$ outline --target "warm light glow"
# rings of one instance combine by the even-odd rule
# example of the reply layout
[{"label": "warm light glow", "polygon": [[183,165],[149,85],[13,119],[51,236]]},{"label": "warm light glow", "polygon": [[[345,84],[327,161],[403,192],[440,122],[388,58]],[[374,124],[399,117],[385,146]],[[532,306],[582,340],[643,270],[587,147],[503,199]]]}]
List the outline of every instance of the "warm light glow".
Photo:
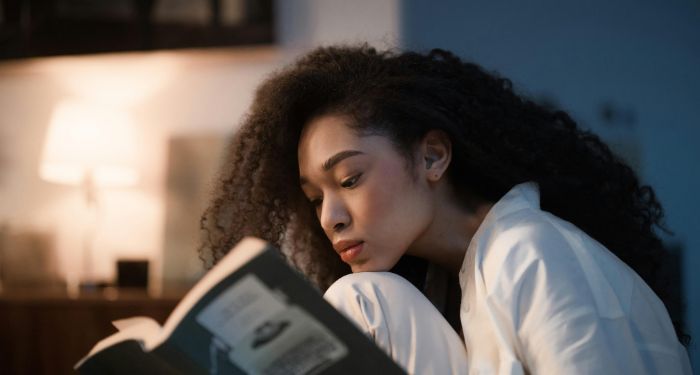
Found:
[{"label": "warm light glow", "polygon": [[88,173],[92,173],[93,183],[98,186],[127,186],[137,184],[138,178],[134,126],[128,113],[124,110],[100,104],[83,101],[72,100],[59,103],[54,109],[48,130],[39,171],[41,178],[51,182],[75,185],[84,184]]},{"label": "warm light glow", "polygon": [[167,83],[179,69],[178,54],[161,52],[151,53],[131,53],[84,56],[70,56],[41,59],[35,63],[40,70],[45,71],[63,87],[70,91],[73,95],[111,105],[124,106],[133,106],[137,105],[153,95]]}]

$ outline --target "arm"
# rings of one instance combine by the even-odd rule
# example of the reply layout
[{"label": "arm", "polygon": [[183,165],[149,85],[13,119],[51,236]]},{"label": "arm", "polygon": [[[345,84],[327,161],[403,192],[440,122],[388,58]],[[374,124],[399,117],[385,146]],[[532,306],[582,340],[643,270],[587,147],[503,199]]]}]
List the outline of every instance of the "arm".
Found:
[{"label": "arm", "polygon": [[500,234],[489,248],[483,264],[483,271],[489,309],[494,319],[511,329],[514,352],[530,373],[600,374],[633,373],[640,374],[666,370],[661,368],[654,368],[655,362],[639,350],[639,333],[630,318],[630,305],[634,287],[632,271],[595,242],[572,242],[568,233],[563,233],[561,228],[546,222],[536,222],[514,228]]}]

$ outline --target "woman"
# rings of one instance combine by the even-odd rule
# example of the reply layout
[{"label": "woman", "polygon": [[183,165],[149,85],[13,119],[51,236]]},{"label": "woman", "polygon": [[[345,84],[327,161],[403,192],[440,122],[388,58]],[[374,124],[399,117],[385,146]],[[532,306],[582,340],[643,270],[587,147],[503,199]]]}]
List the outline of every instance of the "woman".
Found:
[{"label": "woman", "polygon": [[546,109],[514,93],[509,82],[439,49],[428,54],[380,52],[366,46],[319,48],[270,78],[259,89],[249,115],[230,146],[218,189],[201,223],[206,235],[200,253],[211,265],[244,235],[255,235],[279,245],[285,254],[326,292],[326,298],[367,333],[403,367],[413,373],[479,372],[501,373],[690,373],[688,361],[664,306],[667,288],[657,273],[666,253],[654,229],[661,229],[662,209],[650,187],[641,185],[632,170],[619,159],[595,135],[579,129],[566,113]]}]

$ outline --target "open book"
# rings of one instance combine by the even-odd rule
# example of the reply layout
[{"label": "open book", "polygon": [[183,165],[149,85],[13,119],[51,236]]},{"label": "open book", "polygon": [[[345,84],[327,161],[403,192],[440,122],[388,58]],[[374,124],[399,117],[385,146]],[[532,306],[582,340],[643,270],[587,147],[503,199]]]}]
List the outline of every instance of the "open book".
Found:
[{"label": "open book", "polygon": [[285,262],[274,247],[259,239],[245,238],[237,245],[191,289],[170,315],[162,327],[151,318],[137,317],[113,322],[119,331],[97,343],[87,356],[80,360],[75,367],[81,374],[324,374],[362,373],[403,374],[402,370],[365,335],[324,300],[317,290]]}]

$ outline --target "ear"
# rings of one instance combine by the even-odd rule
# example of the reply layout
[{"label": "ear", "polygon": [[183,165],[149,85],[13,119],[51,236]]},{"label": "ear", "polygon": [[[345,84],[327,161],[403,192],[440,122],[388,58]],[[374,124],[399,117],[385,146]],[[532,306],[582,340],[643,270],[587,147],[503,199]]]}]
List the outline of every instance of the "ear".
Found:
[{"label": "ear", "polygon": [[420,145],[421,160],[420,160],[423,171],[423,174],[428,181],[435,182],[439,181],[444,175],[451,161],[451,142],[448,136],[444,131],[438,130],[431,130],[423,138]]}]

